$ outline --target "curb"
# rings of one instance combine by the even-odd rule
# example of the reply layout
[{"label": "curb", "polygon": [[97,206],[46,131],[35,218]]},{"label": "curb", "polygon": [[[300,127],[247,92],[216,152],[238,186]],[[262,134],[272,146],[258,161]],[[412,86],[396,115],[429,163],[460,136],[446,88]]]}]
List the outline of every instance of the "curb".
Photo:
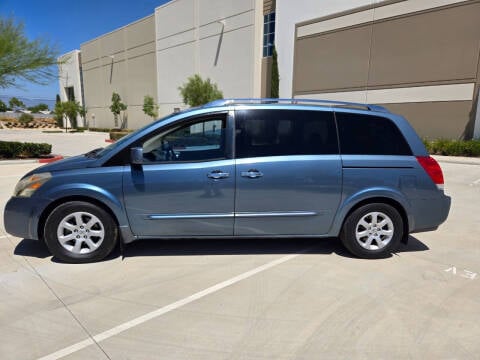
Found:
[{"label": "curb", "polygon": [[432,157],[436,159],[438,162],[443,163],[463,164],[464,165],[475,165],[480,166],[480,158],[457,157],[450,156],[432,155]]},{"label": "curb", "polygon": [[61,155],[54,155],[53,157],[47,158],[38,159],[38,163],[51,163],[60,160],[64,159],[65,158]]}]

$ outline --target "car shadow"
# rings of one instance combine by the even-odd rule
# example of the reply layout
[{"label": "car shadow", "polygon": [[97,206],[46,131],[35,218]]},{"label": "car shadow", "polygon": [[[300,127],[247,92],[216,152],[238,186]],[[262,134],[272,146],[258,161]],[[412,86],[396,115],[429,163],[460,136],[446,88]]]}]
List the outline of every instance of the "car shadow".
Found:
[{"label": "car shadow", "polygon": [[[310,238],[308,239],[296,238],[272,239],[262,238],[255,239],[175,239],[163,240],[159,239],[151,240],[139,240],[125,246],[123,257],[152,256],[227,255],[284,254],[292,254],[305,251],[310,254],[321,254],[325,255],[334,253],[340,256],[351,258],[355,258],[344,247],[338,238]],[[425,251],[429,249],[425,244],[413,236],[409,236],[408,244],[401,243],[396,253],[408,252]],[[394,256],[391,253],[388,257]]]},{"label": "car shadow", "polygon": [[40,258],[44,258],[51,257],[50,253],[43,241],[34,240],[28,239],[22,239],[17,245],[14,250],[14,255],[32,257]]},{"label": "car shadow", "polygon": [[[257,239],[160,239],[141,240],[125,245],[123,251],[118,248],[102,261],[108,261],[122,256],[123,258],[153,256],[159,257],[164,256],[188,256],[211,255],[244,255],[267,254],[293,254],[301,252],[312,254],[328,255],[334,253],[340,256],[351,258],[356,258],[348,252],[337,238],[314,238],[304,239],[300,238],[268,239],[257,238]],[[43,242],[34,240],[24,239],[17,244],[14,251],[14,255],[41,258],[51,257],[51,255]],[[396,254],[430,250],[427,246],[410,234],[408,244],[401,244]],[[53,258],[50,261],[62,263],[59,259]]]}]

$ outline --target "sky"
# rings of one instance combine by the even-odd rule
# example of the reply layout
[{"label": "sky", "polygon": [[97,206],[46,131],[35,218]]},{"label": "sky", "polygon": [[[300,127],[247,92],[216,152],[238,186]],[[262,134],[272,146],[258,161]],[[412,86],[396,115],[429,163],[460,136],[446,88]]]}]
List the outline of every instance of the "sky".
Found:
[{"label": "sky", "polygon": [[[79,49],[82,43],[123,26],[153,13],[155,8],[167,2],[168,0],[46,0],[0,0],[0,16],[12,17],[24,23],[26,36],[31,40],[38,38],[44,38],[58,47],[60,55],[75,49]],[[53,80],[50,84],[45,86],[28,83],[21,83],[21,88],[13,88],[0,89],[0,95],[7,96],[15,96],[53,100],[58,92],[58,80]]]}]

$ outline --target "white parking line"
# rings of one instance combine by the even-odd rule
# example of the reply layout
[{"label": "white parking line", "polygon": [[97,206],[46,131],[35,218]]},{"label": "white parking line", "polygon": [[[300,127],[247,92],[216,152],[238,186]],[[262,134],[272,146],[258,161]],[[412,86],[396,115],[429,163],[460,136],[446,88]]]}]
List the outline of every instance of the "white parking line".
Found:
[{"label": "white parking line", "polygon": [[259,273],[286,262],[304,253],[308,252],[311,248],[309,248],[297,253],[288,255],[272,261],[246,272],[207,288],[194,294],[170,304],[148,313],[93,336],[93,339],[86,339],[77,343],[40,358],[37,360],[56,360],[85,348],[89,346],[107,339],[127,330],[179,308],[225,288],[255,275]]},{"label": "white parking line", "polygon": [[471,186],[480,185],[480,179],[478,179],[474,181],[469,185]]}]

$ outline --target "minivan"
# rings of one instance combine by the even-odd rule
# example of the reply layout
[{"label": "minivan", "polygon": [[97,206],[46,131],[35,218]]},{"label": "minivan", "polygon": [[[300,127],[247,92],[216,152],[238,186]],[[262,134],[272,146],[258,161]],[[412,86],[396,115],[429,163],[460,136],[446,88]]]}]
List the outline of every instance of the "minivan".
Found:
[{"label": "minivan", "polygon": [[361,258],[382,258],[394,252],[402,241],[406,242],[410,233],[435,230],[448,216],[451,199],[444,194],[444,181],[441,167],[428,153],[419,136],[404,118],[376,105],[305,99],[229,99],[215,101],[203,106],[172,114],[126,136],[106,147],[40,167],[26,174],[18,183],[4,211],[5,231],[17,237],[42,240],[54,256],[62,261],[79,263],[102,260],[120,243],[125,244],[140,239],[205,238],[339,238],[348,251]]}]

